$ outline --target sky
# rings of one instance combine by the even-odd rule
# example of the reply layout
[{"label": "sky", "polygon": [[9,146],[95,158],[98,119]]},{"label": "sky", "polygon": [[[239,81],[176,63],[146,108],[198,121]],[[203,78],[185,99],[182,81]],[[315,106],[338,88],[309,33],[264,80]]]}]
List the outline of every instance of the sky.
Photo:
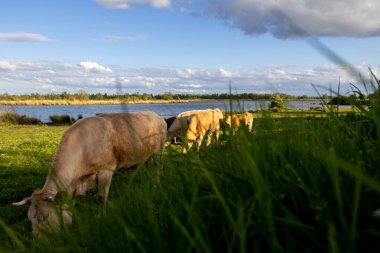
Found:
[{"label": "sky", "polygon": [[[14,0],[0,2],[0,93],[16,94],[77,92],[83,90],[89,93],[144,93],[161,94],[165,92],[195,94],[214,93],[228,93],[230,83],[232,93],[271,93],[280,92],[295,95],[308,95],[329,94],[336,91],[340,82],[340,92],[348,94],[354,84],[360,88],[359,72],[365,78],[369,78],[369,68],[380,75],[380,1],[376,0],[165,0],[70,0],[60,1],[38,0]],[[336,54],[338,58],[322,52],[324,47]]]}]

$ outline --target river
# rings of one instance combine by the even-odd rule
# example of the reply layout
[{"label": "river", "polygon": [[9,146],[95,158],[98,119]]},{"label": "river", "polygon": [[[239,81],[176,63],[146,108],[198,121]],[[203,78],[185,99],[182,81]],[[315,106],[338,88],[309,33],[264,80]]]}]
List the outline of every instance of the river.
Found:
[{"label": "river", "polygon": [[[201,109],[218,108],[224,111],[230,111],[230,101],[226,100],[217,100],[213,101],[190,102],[186,103],[152,104],[137,104],[115,105],[71,105],[49,106],[11,106],[19,115],[26,115],[40,119],[43,122],[50,122],[49,116],[54,115],[62,115],[66,114],[76,119],[80,115],[84,117],[92,116],[98,113],[107,113],[128,111],[132,112],[144,110],[151,110],[166,117],[170,117],[178,114],[184,111]],[[265,109],[269,108],[270,100],[260,100],[256,101],[248,100],[232,101],[232,111],[242,110],[246,111],[250,110]],[[284,103],[285,107],[291,109],[307,109],[311,107],[316,107],[321,106],[320,101],[316,100],[285,100]],[[8,106],[0,106],[0,111],[1,111],[11,108]]]}]

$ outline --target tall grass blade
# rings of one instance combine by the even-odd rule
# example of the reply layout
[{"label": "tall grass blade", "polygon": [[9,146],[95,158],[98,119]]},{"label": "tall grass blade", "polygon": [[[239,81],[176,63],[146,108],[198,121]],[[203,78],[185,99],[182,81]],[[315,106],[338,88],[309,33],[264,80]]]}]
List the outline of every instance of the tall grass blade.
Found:
[{"label": "tall grass blade", "polygon": [[1,218],[0,219],[0,225],[6,233],[12,240],[16,245],[20,251],[26,251],[26,248],[22,242],[18,237],[14,231],[5,224]]}]

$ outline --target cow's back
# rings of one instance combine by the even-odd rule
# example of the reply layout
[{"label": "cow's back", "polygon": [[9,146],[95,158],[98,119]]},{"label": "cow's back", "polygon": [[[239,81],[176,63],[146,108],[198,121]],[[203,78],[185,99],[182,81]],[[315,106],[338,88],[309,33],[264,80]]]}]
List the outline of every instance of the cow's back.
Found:
[{"label": "cow's back", "polygon": [[49,175],[45,182],[44,189],[55,189],[57,184],[58,188],[65,189],[69,194],[71,196],[74,186],[78,179],[84,176],[93,174],[109,164],[115,164],[115,159],[112,144],[110,140],[112,137],[112,124],[105,119],[97,117],[90,117],[79,120],[69,128],[65,132],[62,137],[53,161]]},{"label": "cow's back", "polygon": [[154,112],[148,111],[141,111],[143,112],[129,113],[117,113],[101,115],[104,118],[111,122],[113,129],[113,141],[115,156],[118,162],[117,168],[125,167],[129,167],[133,165],[144,161],[149,158],[152,154],[158,154],[162,153],[165,144],[167,132],[167,126],[165,120]]},{"label": "cow's back", "polygon": [[206,109],[204,110],[196,110],[186,111],[181,113],[177,115],[171,126],[170,126],[168,130],[170,134],[177,134],[181,132],[181,130],[186,129],[191,120],[193,116],[199,112],[210,111],[212,111],[212,109]]},{"label": "cow's back", "polygon": [[206,110],[204,111],[199,111],[194,114],[189,124],[189,128],[188,130],[193,132],[198,131],[206,132],[207,130],[213,131],[218,128],[219,128],[219,115],[213,110]]},{"label": "cow's back", "polygon": [[58,147],[54,161],[52,166],[55,173],[61,178],[74,178],[82,175],[89,174],[102,169],[108,169],[109,165],[116,164],[116,169],[123,167],[129,167],[133,165],[145,161],[151,154],[162,152],[166,138],[166,124],[164,120],[153,112],[147,111],[132,113],[120,113],[102,114],[95,116],[82,119],[71,126],[64,134]]}]

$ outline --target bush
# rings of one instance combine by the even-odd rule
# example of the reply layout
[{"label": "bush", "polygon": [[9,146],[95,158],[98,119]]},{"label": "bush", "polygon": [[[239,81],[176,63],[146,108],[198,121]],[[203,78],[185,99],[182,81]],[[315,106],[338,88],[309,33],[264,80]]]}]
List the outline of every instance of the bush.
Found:
[{"label": "bush", "polygon": [[271,101],[270,108],[271,110],[272,108],[272,111],[276,112],[284,109],[285,108],[284,106],[284,102],[281,96],[279,95],[274,95],[272,99],[274,100]]},{"label": "bush", "polygon": [[331,105],[349,105],[353,104],[353,101],[349,98],[344,96],[340,96],[338,97],[334,97],[326,104]]},{"label": "bush", "polygon": [[69,115],[52,115],[48,117],[50,118],[50,119],[53,124],[73,124],[75,121],[75,119],[70,117]]},{"label": "bush", "polygon": [[20,115],[13,109],[9,109],[0,113],[0,122],[6,123],[9,124],[16,124],[31,125],[40,124],[42,123],[39,119],[27,116],[28,115]]},{"label": "bush", "polygon": [[30,117],[26,115],[21,115],[18,120],[19,125],[20,124],[29,125],[34,125],[43,123],[38,119],[33,117]]}]

